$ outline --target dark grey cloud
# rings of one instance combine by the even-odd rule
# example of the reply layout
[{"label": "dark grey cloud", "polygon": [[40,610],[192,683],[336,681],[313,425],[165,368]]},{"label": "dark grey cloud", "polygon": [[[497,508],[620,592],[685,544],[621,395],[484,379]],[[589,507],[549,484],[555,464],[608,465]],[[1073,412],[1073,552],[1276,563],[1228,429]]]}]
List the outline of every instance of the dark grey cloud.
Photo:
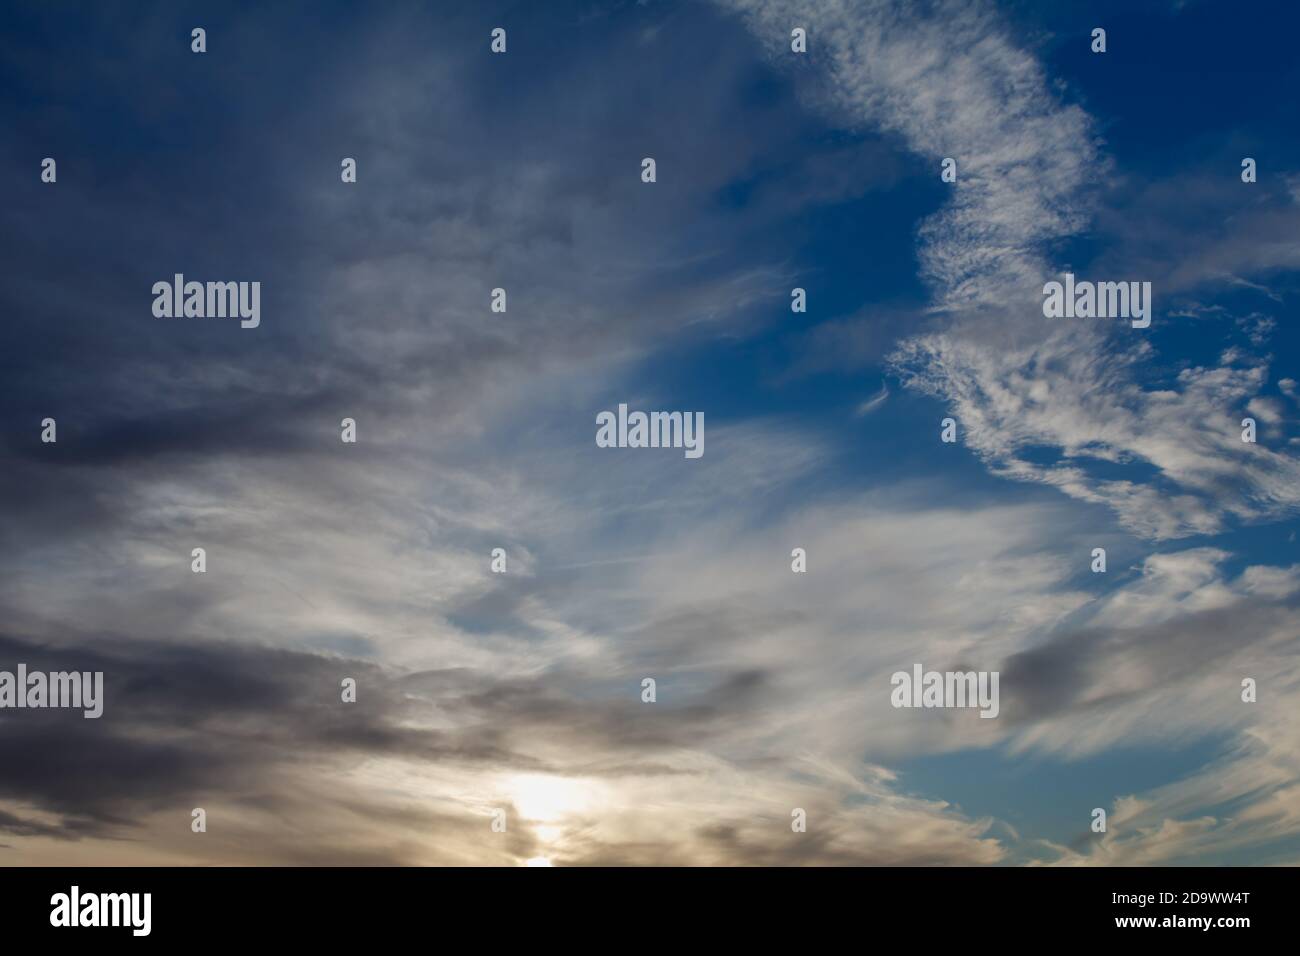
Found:
[{"label": "dark grey cloud", "polygon": [[[150,813],[167,812],[185,818],[191,806],[252,800],[264,810],[306,787],[327,803],[367,804],[350,788],[331,796],[329,782],[340,769],[367,760],[393,758],[415,765],[566,774],[575,768],[534,754],[537,742],[584,755],[581,772],[601,776],[672,773],[669,767],[655,767],[655,754],[705,742],[754,706],[765,675],[744,671],[647,712],[633,691],[602,698],[575,694],[579,680],[560,671],[534,680],[503,680],[464,670],[394,673],[367,662],[239,644],[159,643],[103,634],[80,646],[45,647],[8,636],[0,637],[0,667],[11,670],[21,661],[31,670],[104,671],[104,716],[86,720],[78,710],[13,710],[0,715],[1,799],[40,812],[0,812],[0,829],[23,836],[128,839]],[[339,696],[342,677],[357,679],[358,702],[344,705]],[[412,839],[423,839],[440,814],[421,810]],[[377,818],[399,828],[405,818],[390,807],[376,806]],[[467,827],[466,816],[443,812],[444,824],[455,829]],[[438,713],[453,718],[452,729],[435,729],[428,724]],[[327,851],[314,850],[307,858],[329,859]]]},{"label": "dark grey cloud", "polygon": [[[8,636],[0,637],[0,660],[9,671],[22,661],[31,670],[104,671],[105,714],[97,719],[85,719],[79,710],[11,710],[0,716],[0,756],[8,768],[0,787],[2,796],[60,814],[70,826],[104,833],[129,824],[141,811],[181,805],[185,800],[257,784],[261,775],[291,767],[295,761],[363,748],[397,752],[436,751],[436,745],[415,739],[393,723],[400,704],[383,695],[384,679],[374,665],[245,646],[139,643],[117,635],[98,635],[94,645],[52,647],[31,644]],[[337,688],[345,675],[370,685],[353,709],[344,711]]]},{"label": "dark grey cloud", "polygon": [[[1240,678],[1226,669],[1229,661],[1290,626],[1296,603],[1259,600],[1235,602],[1229,606],[1179,615],[1156,624],[1066,629],[1040,646],[1009,656],[999,668],[1003,719],[1019,727],[1070,714],[1117,710],[1149,693],[1151,688],[1167,688],[1221,672],[1229,695]],[[1101,694],[1097,692],[1119,668],[1125,672],[1124,690]]]}]

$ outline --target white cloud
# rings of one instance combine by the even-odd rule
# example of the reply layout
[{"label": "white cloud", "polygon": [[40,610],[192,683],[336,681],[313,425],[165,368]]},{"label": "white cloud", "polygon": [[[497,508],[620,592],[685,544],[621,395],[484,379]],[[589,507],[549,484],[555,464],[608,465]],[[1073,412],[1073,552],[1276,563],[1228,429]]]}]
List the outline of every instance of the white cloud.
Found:
[{"label": "white cloud", "polygon": [[899,133],[911,149],[936,165],[942,156],[956,157],[960,174],[948,204],[919,227],[922,270],[935,284],[935,306],[950,316],[946,329],[906,340],[893,355],[894,368],[907,383],[947,401],[973,450],[999,475],[1051,485],[1081,500],[1109,505],[1132,532],[1157,539],[1218,532],[1230,516],[1247,520],[1288,514],[1300,505],[1300,459],[1260,444],[1242,446],[1238,421],[1252,400],[1267,423],[1280,417],[1256,398],[1268,370],[1232,352],[1217,367],[1184,369],[1170,389],[1140,385],[1153,352],[1139,333],[1126,327],[1121,338],[1096,322],[1048,320],[1041,315],[1041,284],[1057,271],[1048,261],[1049,243],[1077,232],[1088,222],[1088,187],[1108,172],[1088,116],[1052,95],[1036,58],[1012,43],[995,17],[978,4],[949,2],[920,17],[910,6],[884,2],[796,4],[782,0],[733,0],[757,32],[779,50],[789,22],[807,22],[812,42],[832,79],[834,106],[846,119]]},{"label": "white cloud", "polygon": [[878,392],[859,404],[855,411],[855,415],[859,417],[866,416],[879,409],[889,397],[889,392],[887,384],[882,384],[881,388]]}]

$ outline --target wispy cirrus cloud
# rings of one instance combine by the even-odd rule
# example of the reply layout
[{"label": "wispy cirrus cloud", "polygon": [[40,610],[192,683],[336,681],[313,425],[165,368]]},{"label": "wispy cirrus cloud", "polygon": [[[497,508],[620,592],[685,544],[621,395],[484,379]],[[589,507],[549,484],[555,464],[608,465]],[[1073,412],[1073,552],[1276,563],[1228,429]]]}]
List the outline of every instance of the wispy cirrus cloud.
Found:
[{"label": "wispy cirrus cloud", "polygon": [[[920,13],[899,3],[797,5],[776,0],[732,3],[775,50],[784,51],[790,24],[807,22],[816,64],[828,74],[827,106],[848,120],[893,130],[937,172],[939,157],[954,156],[960,172],[947,203],[918,228],[920,263],[935,287],[933,307],[948,316],[931,331],[905,339],[891,356],[891,366],[904,382],[950,404],[972,449],[1000,476],[1046,483],[1082,500],[1107,504],[1133,532],[1158,540],[1221,531],[1228,519],[1250,520],[1291,514],[1300,503],[1300,461],[1286,449],[1241,445],[1238,423],[1267,380],[1266,360],[1229,350],[1217,367],[1184,369],[1174,381],[1154,387],[1146,383],[1156,354],[1146,339],[1124,338],[1092,320],[1047,320],[1040,312],[1042,283],[1055,277],[1054,244],[1082,231],[1096,212],[1113,165],[1101,150],[1093,122],[1080,107],[1063,103],[1032,54],[1013,42],[995,12],[981,4],[949,1]],[[1247,269],[1251,261],[1277,267],[1278,257],[1235,256],[1224,268]],[[1242,241],[1268,244],[1258,228]],[[1163,487],[1146,480],[1152,468]],[[1257,210],[1253,216],[1290,215]]]}]

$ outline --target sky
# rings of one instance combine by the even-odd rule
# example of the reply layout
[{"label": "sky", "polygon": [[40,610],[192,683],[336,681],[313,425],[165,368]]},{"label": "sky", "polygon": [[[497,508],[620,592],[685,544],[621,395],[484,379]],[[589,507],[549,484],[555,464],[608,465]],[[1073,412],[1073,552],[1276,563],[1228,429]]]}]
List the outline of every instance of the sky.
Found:
[{"label": "sky", "polygon": [[[0,290],[0,670],[103,672],[103,717],[66,709],[0,709],[0,863],[8,865],[1293,865],[1300,861],[1300,369],[1295,310],[1300,293],[1299,14],[1287,5],[1215,2],[557,2],[545,3],[14,5],[0,9],[4,282]],[[260,281],[260,322],[154,315],[152,286],[179,273],[198,281]],[[913,669],[1000,674],[1000,713],[893,706],[891,675]],[[1045,316],[1043,286],[1063,278],[1151,283],[1151,322]],[[705,451],[597,446],[597,414],[619,408],[702,413]]]}]

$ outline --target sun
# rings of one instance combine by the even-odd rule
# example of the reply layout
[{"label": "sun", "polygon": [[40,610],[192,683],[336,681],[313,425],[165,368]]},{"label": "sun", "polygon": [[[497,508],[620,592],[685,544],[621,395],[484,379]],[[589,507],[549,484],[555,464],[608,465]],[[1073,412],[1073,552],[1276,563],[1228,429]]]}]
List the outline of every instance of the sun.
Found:
[{"label": "sun", "polygon": [[595,795],[590,782],[568,777],[540,774],[520,774],[507,779],[505,788],[519,814],[525,819],[537,822],[552,823],[583,812],[593,804]]}]

